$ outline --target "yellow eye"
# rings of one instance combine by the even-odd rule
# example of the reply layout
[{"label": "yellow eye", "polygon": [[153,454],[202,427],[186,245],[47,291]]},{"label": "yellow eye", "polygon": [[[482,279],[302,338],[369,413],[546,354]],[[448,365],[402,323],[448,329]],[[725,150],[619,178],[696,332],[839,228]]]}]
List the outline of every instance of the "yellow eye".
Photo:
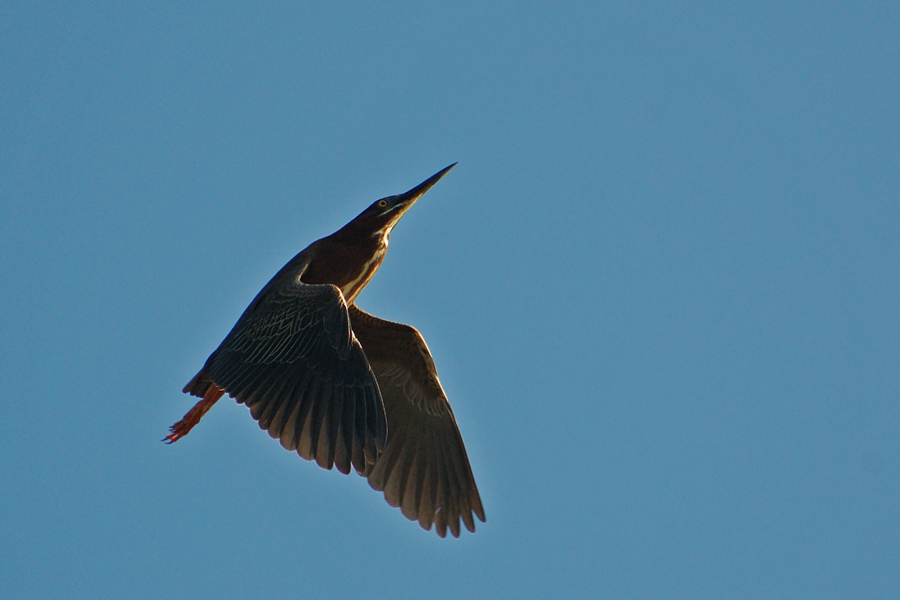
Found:
[{"label": "yellow eye", "polygon": [[383,208],[387,207],[388,203],[387,200],[383,200],[385,199],[381,200],[376,204],[380,207]]}]

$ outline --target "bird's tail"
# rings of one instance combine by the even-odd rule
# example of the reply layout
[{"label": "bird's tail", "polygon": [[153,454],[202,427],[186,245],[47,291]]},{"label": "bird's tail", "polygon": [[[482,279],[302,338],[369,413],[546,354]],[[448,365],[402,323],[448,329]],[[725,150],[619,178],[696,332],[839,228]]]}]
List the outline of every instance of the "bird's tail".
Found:
[{"label": "bird's tail", "polygon": [[207,372],[205,367],[201,371],[197,373],[183,389],[183,393],[187,393],[199,397],[204,397],[208,389],[213,383]]}]

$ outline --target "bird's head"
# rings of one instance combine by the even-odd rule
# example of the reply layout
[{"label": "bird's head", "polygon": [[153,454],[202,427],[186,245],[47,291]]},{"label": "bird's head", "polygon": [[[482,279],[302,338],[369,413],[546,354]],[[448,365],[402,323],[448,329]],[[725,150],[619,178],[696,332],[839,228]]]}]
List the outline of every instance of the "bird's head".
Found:
[{"label": "bird's head", "polygon": [[449,171],[457,164],[453,163],[405,193],[380,199],[373,203],[343,228],[342,232],[349,233],[358,236],[367,234],[374,238],[381,238],[386,241],[391,231],[410,207]]}]

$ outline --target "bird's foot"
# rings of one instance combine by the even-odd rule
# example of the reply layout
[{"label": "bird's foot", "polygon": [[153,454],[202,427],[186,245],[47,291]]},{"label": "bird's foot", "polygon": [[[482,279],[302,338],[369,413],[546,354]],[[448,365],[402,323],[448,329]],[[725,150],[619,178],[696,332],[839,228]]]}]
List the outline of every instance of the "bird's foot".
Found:
[{"label": "bird's foot", "polygon": [[169,427],[171,433],[165,437],[162,441],[168,444],[173,443],[188,433],[191,427],[185,424],[184,419]]},{"label": "bird's foot", "polygon": [[170,434],[165,437],[162,441],[168,444],[174,443],[186,435],[193,428],[224,393],[223,389],[211,384],[202,398],[181,420],[170,427]]}]

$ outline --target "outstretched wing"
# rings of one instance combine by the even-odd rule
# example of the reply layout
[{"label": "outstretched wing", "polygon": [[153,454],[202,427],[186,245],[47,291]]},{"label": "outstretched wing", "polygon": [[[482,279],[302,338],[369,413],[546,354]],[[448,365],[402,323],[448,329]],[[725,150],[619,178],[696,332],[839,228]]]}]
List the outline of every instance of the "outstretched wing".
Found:
[{"label": "outstretched wing", "polygon": [[207,379],[247,406],[261,427],[285,447],[329,470],[334,465],[343,473],[349,473],[351,463],[361,474],[370,470],[385,442],[386,420],[375,377],[357,340],[351,330],[346,304],[339,289],[333,285],[309,285],[292,276],[277,282],[277,277],[257,297],[185,391],[202,395],[198,378]]},{"label": "outstretched wing", "polygon": [[387,416],[389,435],[383,452],[368,475],[368,481],[375,490],[383,492],[388,503],[400,509],[409,520],[417,520],[426,531],[434,524],[439,536],[445,537],[448,526],[453,536],[458,537],[460,532],[460,517],[470,532],[475,530],[473,513],[483,522],[485,515],[460,433],[452,411],[438,379],[433,360],[421,335],[414,327],[379,319],[350,304],[349,314],[353,329],[378,380]]}]

